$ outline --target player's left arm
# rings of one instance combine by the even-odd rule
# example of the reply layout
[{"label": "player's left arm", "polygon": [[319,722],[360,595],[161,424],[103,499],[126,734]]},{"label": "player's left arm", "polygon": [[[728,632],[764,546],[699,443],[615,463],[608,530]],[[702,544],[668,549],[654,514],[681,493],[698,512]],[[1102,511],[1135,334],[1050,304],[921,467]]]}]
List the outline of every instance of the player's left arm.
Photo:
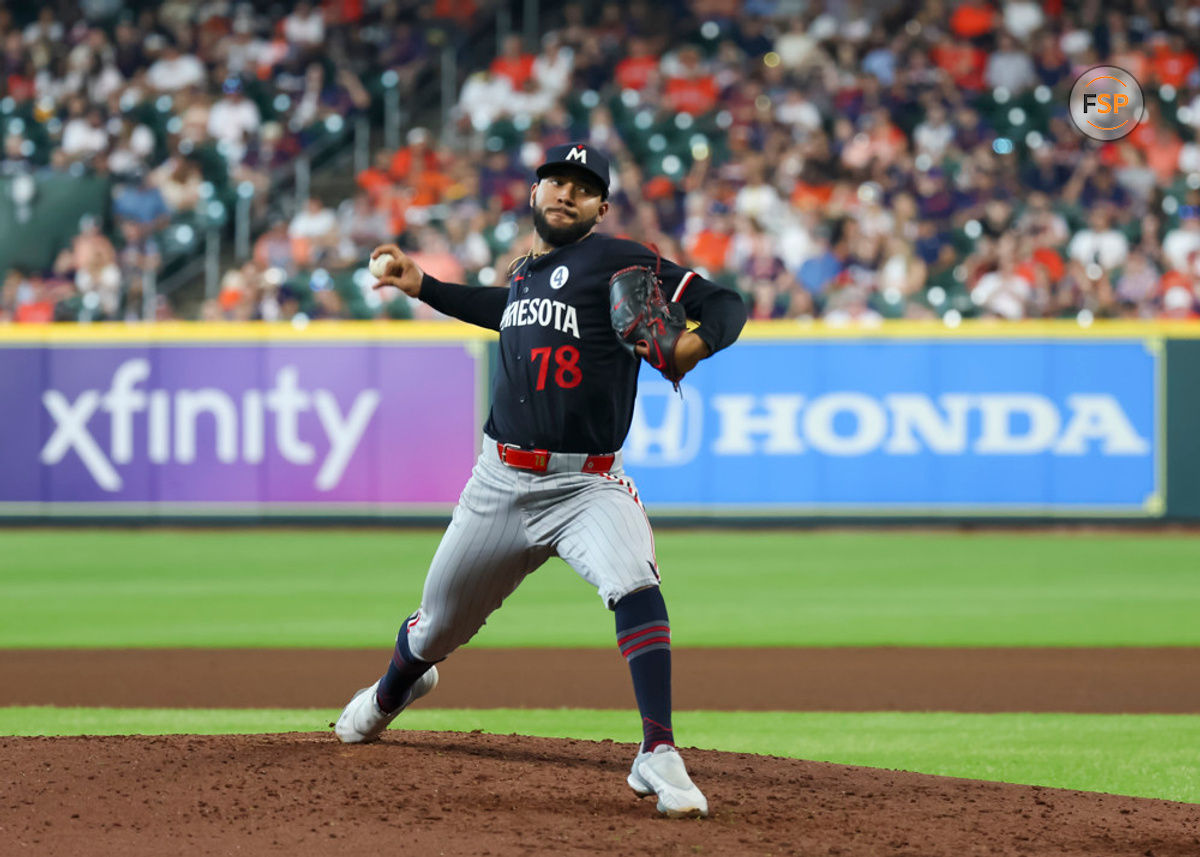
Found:
[{"label": "player's left arm", "polygon": [[[677,347],[675,357],[678,368],[683,372],[691,371],[699,361],[732,344],[738,337],[747,319],[747,309],[739,293],[709,281],[692,270],[662,258],[659,275],[666,300],[682,304],[688,319],[699,323],[698,327],[683,333]],[[650,263],[652,269],[660,263],[655,259]]]}]

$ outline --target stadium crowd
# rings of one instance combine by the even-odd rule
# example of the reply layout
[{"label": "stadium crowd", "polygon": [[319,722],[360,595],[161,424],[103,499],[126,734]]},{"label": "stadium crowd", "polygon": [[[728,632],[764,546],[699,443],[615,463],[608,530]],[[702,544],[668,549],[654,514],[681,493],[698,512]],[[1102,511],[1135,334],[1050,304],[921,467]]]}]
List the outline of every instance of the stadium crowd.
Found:
[{"label": "stadium crowd", "polygon": [[[0,318],[21,321],[137,318],[142,312],[140,289],[147,274],[162,274],[169,225],[204,226],[215,202],[223,219],[241,191],[252,189],[254,214],[265,219],[274,186],[300,153],[372,105],[361,75],[383,63],[410,84],[432,55],[400,3],[384,3],[368,15],[361,2],[296,3],[276,17],[250,3],[92,0],[0,8],[0,179],[101,177],[112,189],[103,211],[85,215],[49,265],[9,265],[0,288]],[[170,317],[173,307],[163,300],[158,313]]]},{"label": "stadium crowd", "polygon": [[[835,323],[920,318],[1194,318],[1200,305],[1200,5],[1117,2],[773,0],[635,3],[546,5],[544,34],[536,47],[513,35],[495,55],[471,64],[445,129],[410,128],[401,149],[377,152],[351,200],[311,200],[289,219],[277,216],[255,243],[253,257],[224,276],[220,297],[201,310],[207,319],[410,316],[428,311],[402,298],[376,294],[362,265],[372,245],[395,236],[430,274],[458,282],[502,285],[508,263],[529,246],[528,187],[546,146],[584,138],[614,156],[613,209],[601,229],[636,238],[742,292],[754,318],[822,318]],[[127,265],[148,264],[141,236],[174,210],[195,203],[199,180],[182,146],[216,139],[239,182],[295,149],[297,123],[281,117],[270,154],[261,155],[267,129],[237,90],[248,76],[291,93],[290,112],[363,110],[363,94],[347,64],[316,80],[324,65],[307,62],[350,3],[298,7],[274,26],[237,6],[227,19],[170,2],[108,31],[44,17],[22,30],[0,19],[10,96],[61,103],[62,131],[49,160],[52,168],[83,158],[94,169],[147,168],[112,206],[126,250],[116,251],[90,222],[41,281],[100,294],[105,315],[119,315]],[[1082,136],[1066,113],[1067,96],[1078,74],[1100,63],[1121,66],[1139,78],[1148,103],[1142,123],[1120,142],[1100,144]],[[415,64],[427,60],[417,4],[384,3],[390,26],[376,28],[378,54],[411,85]],[[129,89],[179,96],[180,129],[167,134],[163,160],[148,164],[149,139],[120,106]],[[5,317],[27,318],[32,274],[10,271],[0,302]],[[26,146],[9,124],[0,169],[10,173]],[[125,55],[170,23],[158,51]],[[38,66],[38,44],[66,47]],[[71,284],[53,277],[72,270]]]}]

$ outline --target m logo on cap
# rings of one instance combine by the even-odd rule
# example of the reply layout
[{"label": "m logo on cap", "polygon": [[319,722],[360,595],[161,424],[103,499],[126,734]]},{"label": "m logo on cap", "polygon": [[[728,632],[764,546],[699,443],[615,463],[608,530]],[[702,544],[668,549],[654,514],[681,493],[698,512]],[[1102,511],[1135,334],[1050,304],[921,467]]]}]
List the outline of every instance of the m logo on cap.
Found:
[{"label": "m logo on cap", "polygon": [[584,164],[587,164],[587,151],[581,147],[569,151],[566,155],[565,160],[570,161],[578,161]]}]

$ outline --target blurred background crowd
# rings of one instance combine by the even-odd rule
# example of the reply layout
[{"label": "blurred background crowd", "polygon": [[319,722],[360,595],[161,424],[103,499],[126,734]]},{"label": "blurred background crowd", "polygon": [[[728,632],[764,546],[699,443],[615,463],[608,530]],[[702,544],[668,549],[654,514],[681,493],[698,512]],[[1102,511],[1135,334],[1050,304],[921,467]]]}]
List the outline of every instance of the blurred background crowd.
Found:
[{"label": "blurred background crowd", "polygon": [[[547,146],[583,139],[611,153],[615,176],[604,232],[632,237],[742,293],[754,318],[822,318],[832,323],[941,318],[1194,318],[1200,305],[1200,3],[940,0],[676,0],[537,4],[537,22],[506,30],[529,4],[479,0],[348,0],[284,7],[256,3],[88,1],[0,13],[2,176],[18,219],[24,179],[103,180],[104,203],[69,222],[44,265],[8,264],[0,294],[0,320],[140,319],[147,275],[162,280],[166,241],[235,227],[220,215],[244,201],[252,227],[242,259],[226,242],[214,286],[155,295],[153,316],[267,320],[428,316],[428,308],[372,290],[365,257],[377,243],[396,239],[429,274],[456,282],[502,286],[508,262],[529,246],[528,188]],[[1140,81],[1148,103],[1143,120],[1127,138],[1103,145],[1082,136],[1067,116],[1067,96],[1078,74],[1100,63],[1124,67]],[[378,144],[385,88],[396,88],[406,108],[398,139],[328,166],[342,177],[314,193],[276,193],[293,163],[358,115],[370,121]],[[452,85],[441,108],[418,95]]]}]

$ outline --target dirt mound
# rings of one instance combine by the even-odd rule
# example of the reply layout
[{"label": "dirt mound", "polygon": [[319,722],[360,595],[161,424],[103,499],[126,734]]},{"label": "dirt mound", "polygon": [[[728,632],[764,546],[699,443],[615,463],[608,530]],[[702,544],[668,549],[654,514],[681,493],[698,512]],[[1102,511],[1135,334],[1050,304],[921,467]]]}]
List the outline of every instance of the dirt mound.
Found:
[{"label": "dirt mound", "polygon": [[634,745],[508,736],[396,731],[374,746],[340,746],[331,735],[0,738],[0,853],[50,855],[274,854],[525,855],[909,855],[913,857],[1038,854],[1191,857],[1200,853],[1200,807],[1196,805],[953,779],[714,751],[684,751],[693,775],[708,795],[713,812],[708,820],[669,821],[658,816],[650,800],[638,801],[624,783]]}]

